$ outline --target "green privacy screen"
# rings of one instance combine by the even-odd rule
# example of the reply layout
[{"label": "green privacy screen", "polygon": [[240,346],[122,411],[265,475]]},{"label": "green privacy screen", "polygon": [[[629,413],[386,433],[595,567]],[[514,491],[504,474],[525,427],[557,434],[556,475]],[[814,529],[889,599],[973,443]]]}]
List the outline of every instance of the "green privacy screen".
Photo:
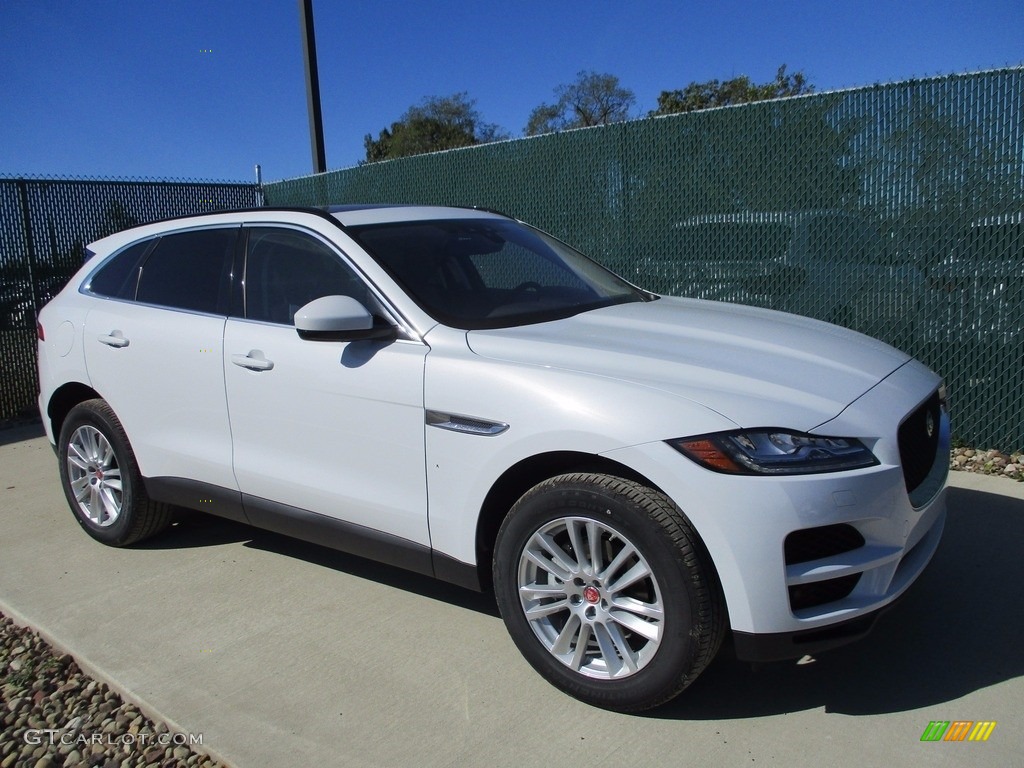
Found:
[{"label": "green privacy screen", "polygon": [[368,202],[473,205],[500,210],[554,233],[643,287],[662,293],[764,306],[835,322],[884,339],[938,369],[949,381],[956,436],[969,443],[1012,450],[1024,447],[1024,68],[899,83],[622,123],[385,162],[275,183],[264,188],[268,205]]}]

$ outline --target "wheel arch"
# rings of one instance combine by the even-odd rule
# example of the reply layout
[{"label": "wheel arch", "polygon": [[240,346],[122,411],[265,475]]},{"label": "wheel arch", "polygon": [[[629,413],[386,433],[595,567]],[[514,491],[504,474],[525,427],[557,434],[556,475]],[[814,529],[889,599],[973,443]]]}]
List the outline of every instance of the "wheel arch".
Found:
[{"label": "wheel arch", "polygon": [[51,432],[55,440],[59,437],[64,422],[69,412],[80,403],[92,399],[103,397],[89,386],[83,383],[75,381],[66,383],[57,388],[51,395],[46,405],[46,416],[50,422]]},{"label": "wheel arch", "polygon": [[477,568],[481,586],[489,589],[491,585],[491,564],[499,528],[512,507],[521,496],[536,485],[555,476],[576,472],[599,473],[612,475],[641,483],[656,490],[662,490],[646,477],[626,465],[598,455],[572,451],[559,451],[538,454],[524,459],[510,467],[494,482],[484,500],[477,522],[476,539]]}]

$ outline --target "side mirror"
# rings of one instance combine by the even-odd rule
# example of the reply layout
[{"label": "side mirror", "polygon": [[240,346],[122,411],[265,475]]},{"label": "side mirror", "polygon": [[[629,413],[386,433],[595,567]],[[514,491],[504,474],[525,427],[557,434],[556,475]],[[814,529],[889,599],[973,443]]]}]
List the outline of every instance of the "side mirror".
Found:
[{"label": "side mirror", "polygon": [[374,339],[393,339],[396,335],[396,329],[389,323],[373,316],[360,302],[349,296],[332,295],[316,299],[303,306],[295,313],[294,322],[297,333],[303,340],[348,341]]}]

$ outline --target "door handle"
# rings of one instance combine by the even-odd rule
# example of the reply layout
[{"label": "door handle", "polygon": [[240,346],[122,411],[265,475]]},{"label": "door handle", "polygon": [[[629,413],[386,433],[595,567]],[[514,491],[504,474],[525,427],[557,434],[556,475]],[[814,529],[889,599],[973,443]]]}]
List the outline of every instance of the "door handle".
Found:
[{"label": "door handle", "polygon": [[112,330],[109,334],[97,336],[97,340],[101,343],[114,348],[123,348],[129,346],[129,340],[125,338],[122,331],[118,330]]},{"label": "door handle", "polygon": [[271,370],[274,366],[273,362],[266,359],[261,350],[250,350],[248,354],[232,354],[231,359],[232,363],[241,367],[256,371],[266,371]]}]

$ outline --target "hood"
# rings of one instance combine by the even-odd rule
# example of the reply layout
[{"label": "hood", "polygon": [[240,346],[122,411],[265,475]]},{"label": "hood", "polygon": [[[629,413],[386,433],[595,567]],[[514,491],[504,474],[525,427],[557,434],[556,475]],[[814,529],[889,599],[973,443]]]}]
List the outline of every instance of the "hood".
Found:
[{"label": "hood", "polygon": [[853,331],[806,318],[758,308],[707,301],[663,297],[655,301],[619,305],[552,322],[504,329],[470,331],[467,335],[471,351],[485,358],[580,372],[664,391],[714,410],[740,427],[774,427],[808,431],[836,417],[842,410],[911,358],[886,344]]}]

